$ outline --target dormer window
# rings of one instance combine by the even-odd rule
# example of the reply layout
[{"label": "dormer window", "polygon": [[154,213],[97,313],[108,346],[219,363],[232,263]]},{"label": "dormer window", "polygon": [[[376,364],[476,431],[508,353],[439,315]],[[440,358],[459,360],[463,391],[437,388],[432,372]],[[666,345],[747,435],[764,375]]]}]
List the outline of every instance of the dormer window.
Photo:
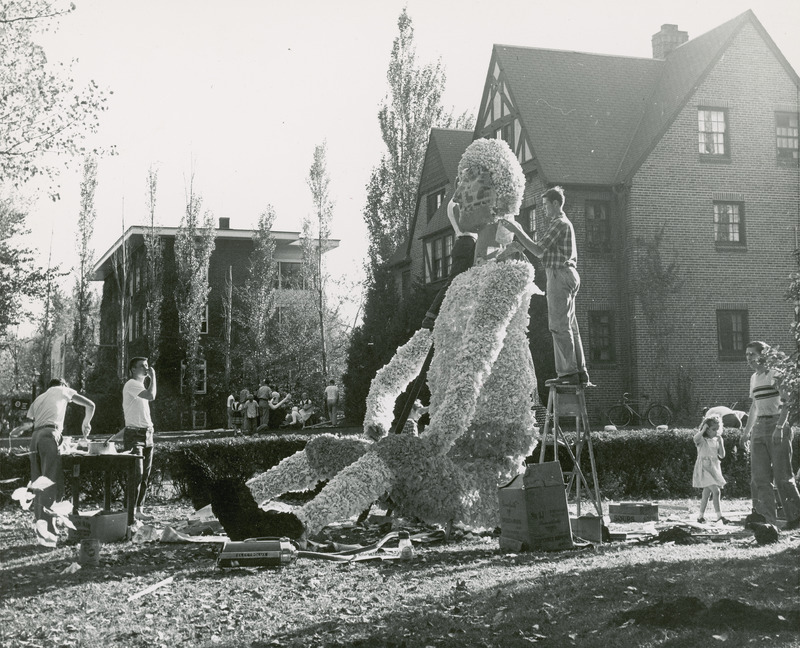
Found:
[{"label": "dormer window", "polygon": [[428,222],[432,218],[444,201],[446,190],[444,187],[427,195],[426,202],[426,211]]}]

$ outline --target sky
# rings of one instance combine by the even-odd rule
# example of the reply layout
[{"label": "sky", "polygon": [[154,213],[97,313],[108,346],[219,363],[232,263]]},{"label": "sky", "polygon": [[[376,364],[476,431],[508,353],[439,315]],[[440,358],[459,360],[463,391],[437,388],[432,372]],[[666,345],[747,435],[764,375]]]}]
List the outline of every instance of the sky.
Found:
[{"label": "sky", "polygon": [[[800,2],[790,0],[674,0],[653,3],[641,0],[589,0],[478,2],[474,0],[236,0],[75,0],[76,10],[61,20],[58,31],[42,39],[51,62],[74,60],[76,79],[91,79],[114,92],[91,145],[115,146],[117,154],[100,160],[95,204],[98,216],[92,245],[98,259],[129,225],[147,223],[145,196],[147,170],[152,167],[160,174],[155,218],[163,226],[178,226],[190,177],[213,218],[229,217],[233,228],[252,228],[268,204],[277,211],[276,230],[300,231],[303,216],[312,214],[311,196],[306,181],[316,145],[327,142],[331,197],[334,202],[332,236],[341,240],[340,248],[327,255],[332,273],[360,280],[368,241],[362,216],[366,184],[384,149],[376,116],[387,93],[386,73],[398,18],[405,5],[413,22],[419,63],[441,61],[448,75],[442,103],[456,113],[477,113],[493,43],[651,58],[651,37],[665,23],[676,24],[693,38],[751,8],[796,71],[800,70]],[[60,174],[57,203],[49,199],[45,188],[28,187],[33,242],[46,262],[52,240],[52,259],[67,269],[77,263],[76,239],[81,175],[79,162]]]}]

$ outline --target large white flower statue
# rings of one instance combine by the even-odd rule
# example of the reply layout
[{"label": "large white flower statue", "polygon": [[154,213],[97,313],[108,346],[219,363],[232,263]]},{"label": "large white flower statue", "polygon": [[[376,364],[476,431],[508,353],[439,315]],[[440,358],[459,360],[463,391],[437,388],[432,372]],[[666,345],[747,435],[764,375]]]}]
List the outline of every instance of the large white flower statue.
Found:
[{"label": "large white flower statue", "polygon": [[375,376],[368,399],[365,429],[389,430],[394,401],[419,372],[432,341],[435,351],[428,375],[431,421],[420,437],[402,434],[388,435],[373,443],[366,439],[339,439],[328,434],[311,440],[304,449],[247,483],[257,501],[269,500],[285,492],[312,488],[321,480],[331,480],[313,500],[293,512],[310,534],[333,522],[358,514],[387,491],[399,511],[433,523],[459,522],[474,527],[495,527],[498,519],[497,487],[518,473],[535,444],[533,407],[536,396],[536,380],[527,337],[528,308],[531,295],[537,292],[532,265],[522,260],[497,260],[496,219],[518,211],[525,182],[519,163],[504,141],[480,139],[470,144],[459,164],[459,184],[452,201],[458,206],[455,217],[458,229],[477,237],[475,266],[455,278],[449,288],[432,332],[421,328]]}]

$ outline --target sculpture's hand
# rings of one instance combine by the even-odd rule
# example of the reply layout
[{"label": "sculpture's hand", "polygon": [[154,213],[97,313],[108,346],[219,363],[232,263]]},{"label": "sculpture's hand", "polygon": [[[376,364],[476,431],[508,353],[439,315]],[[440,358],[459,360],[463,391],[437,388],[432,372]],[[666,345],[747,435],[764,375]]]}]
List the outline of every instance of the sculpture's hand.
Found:
[{"label": "sculpture's hand", "polygon": [[524,231],[520,224],[514,220],[510,220],[505,218],[500,218],[497,222],[502,226],[509,230],[514,234],[525,235]]},{"label": "sculpture's hand", "polygon": [[365,430],[365,436],[373,441],[377,442],[386,435],[386,432],[382,425],[378,424],[373,424],[367,426]]}]

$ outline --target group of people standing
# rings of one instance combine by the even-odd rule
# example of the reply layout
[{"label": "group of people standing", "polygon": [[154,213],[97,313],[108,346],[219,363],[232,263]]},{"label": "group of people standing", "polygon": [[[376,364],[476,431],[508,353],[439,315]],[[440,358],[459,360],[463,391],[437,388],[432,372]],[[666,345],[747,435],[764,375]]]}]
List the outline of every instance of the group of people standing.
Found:
[{"label": "group of people standing", "polygon": [[[255,392],[245,388],[240,391],[237,399],[232,390],[228,395],[226,406],[228,429],[240,430],[244,434],[252,434],[261,429],[275,430],[284,427],[299,429],[318,423],[321,419],[319,410],[309,397],[307,392],[302,392],[300,400],[294,400],[291,393],[282,394],[269,386],[269,382],[266,378]],[[340,398],[336,383],[332,378],[324,391],[323,400],[327,415],[332,425],[338,425]]]}]

